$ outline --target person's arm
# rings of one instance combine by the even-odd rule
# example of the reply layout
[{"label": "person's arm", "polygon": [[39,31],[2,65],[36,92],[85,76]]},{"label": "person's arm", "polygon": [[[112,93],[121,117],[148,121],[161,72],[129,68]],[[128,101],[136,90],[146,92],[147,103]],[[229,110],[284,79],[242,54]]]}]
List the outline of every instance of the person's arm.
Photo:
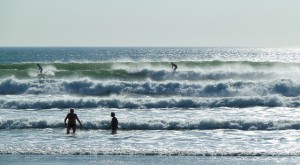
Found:
[{"label": "person's arm", "polygon": [[113,118],[111,119],[110,128],[114,127],[113,126],[114,118],[113,120]]},{"label": "person's arm", "polygon": [[76,114],[76,119],[79,123],[81,127],[82,126],[81,122]]},{"label": "person's arm", "polygon": [[68,117],[68,115],[67,115],[64,120],[65,125],[67,125],[66,121]]}]

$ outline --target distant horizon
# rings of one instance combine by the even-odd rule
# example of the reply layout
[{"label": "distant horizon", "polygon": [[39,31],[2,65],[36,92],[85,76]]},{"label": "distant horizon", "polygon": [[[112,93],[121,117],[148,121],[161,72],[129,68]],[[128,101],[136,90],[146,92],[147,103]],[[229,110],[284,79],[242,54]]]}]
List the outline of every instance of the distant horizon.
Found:
[{"label": "distant horizon", "polygon": [[275,49],[300,49],[300,45],[299,47],[272,47],[248,46],[0,46],[0,48],[250,48]]}]

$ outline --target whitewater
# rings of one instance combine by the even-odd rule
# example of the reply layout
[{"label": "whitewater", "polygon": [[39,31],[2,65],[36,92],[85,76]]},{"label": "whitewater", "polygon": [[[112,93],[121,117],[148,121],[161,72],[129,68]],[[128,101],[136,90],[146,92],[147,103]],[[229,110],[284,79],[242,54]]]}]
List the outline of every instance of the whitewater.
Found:
[{"label": "whitewater", "polygon": [[[0,155],[103,155],[144,155],[207,156],[299,156],[300,128],[300,49],[284,48],[131,48],[56,48],[0,48]],[[74,108],[83,125],[74,135],[66,135],[66,129],[63,121],[70,108]],[[110,135],[110,112],[115,112],[119,122],[119,129],[116,135]],[[45,79],[38,78],[37,62],[44,68]],[[171,67],[171,62],[178,64],[178,69],[174,72]]]}]

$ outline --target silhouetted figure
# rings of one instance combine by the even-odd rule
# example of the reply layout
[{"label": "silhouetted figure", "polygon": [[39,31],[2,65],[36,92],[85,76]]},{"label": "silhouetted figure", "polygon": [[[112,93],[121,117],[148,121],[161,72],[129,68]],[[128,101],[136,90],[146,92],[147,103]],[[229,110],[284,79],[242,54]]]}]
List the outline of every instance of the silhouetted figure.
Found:
[{"label": "silhouetted figure", "polygon": [[118,125],[118,121],[116,117],[115,118],[115,113],[113,112],[111,112],[111,118],[112,116],[111,124],[112,134],[116,134],[117,133]]},{"label": "silhouetted figure", "polygon": [[38,68],[40,72],[41,75],[43,71],[43,68],[39,65],[41,64],[37,64]]},{"label": "silhouetted figure", "polygon": [[[77,118],[77,114],[74,113],[74,109],[70,109],[70,113],[66,114],[68,115],[66,116],[64,122],[66,126],[67,124],[67,134],[71,133],[70,132],[71,127],[73,131],[74,134],[76,131],[76,119],[80,124],[81,127],[82,125],[78,117]],[[68,125],[66,122],[67,118],[68,120]]]},{"label": "silhouetted figure", "polygon": [[178,68],[176,64],[172,62],[171,61],[172,68],[175,72],[177,68]]}]

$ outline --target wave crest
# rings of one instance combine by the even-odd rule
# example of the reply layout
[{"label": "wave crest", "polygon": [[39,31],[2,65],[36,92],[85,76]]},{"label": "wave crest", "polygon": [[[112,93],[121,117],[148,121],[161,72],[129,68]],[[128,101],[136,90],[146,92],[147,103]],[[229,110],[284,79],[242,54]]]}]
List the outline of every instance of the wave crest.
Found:
[{"label": "wave crest", "polygon": [[[120,121],[119,126],[119,130],[204,130],[225,129],[248,130],[279,130],[300,129],[300,123],[295,121],[255,121],[233,120],[225,120],[223,121],[211,119],[206,119],[204,120],[191,122],[183,121],[161,120],[135,121]],[[43,120],[23,119],[5,120],[1,119],[0,122],[0,129],[33,129],[40,128],[38,129],[49,128],[66,128],[62,121],[49,121]],[[101,121],[90,121],[83,124],[83,129],[110,129],[110,121],[106,120]]]},{"label": "wave crest", "polygon": [[32,94],[78,94],[84,96],[102,96],[114,94],[117,95],[129,95],[127,94],[171,96],[169,95],[199,97],[226,97],[249,96],[258,96],[279,95],[287,97],[295,97],[300,96],[300,84],[296,81],[281,79],[283,80],[265,81],[235,81],[199,82],[191,82],[185,81],[181,82],[173,81],[165,81],[161,82],[153,81],[108,81],[110,80],[102,81],[97,81],[89,79],[69,80],[52,80],[42,83],[38,81],[24,80],[20,80],[13,78],[9,78],[0,80],[0,95],[9,95]]}]

